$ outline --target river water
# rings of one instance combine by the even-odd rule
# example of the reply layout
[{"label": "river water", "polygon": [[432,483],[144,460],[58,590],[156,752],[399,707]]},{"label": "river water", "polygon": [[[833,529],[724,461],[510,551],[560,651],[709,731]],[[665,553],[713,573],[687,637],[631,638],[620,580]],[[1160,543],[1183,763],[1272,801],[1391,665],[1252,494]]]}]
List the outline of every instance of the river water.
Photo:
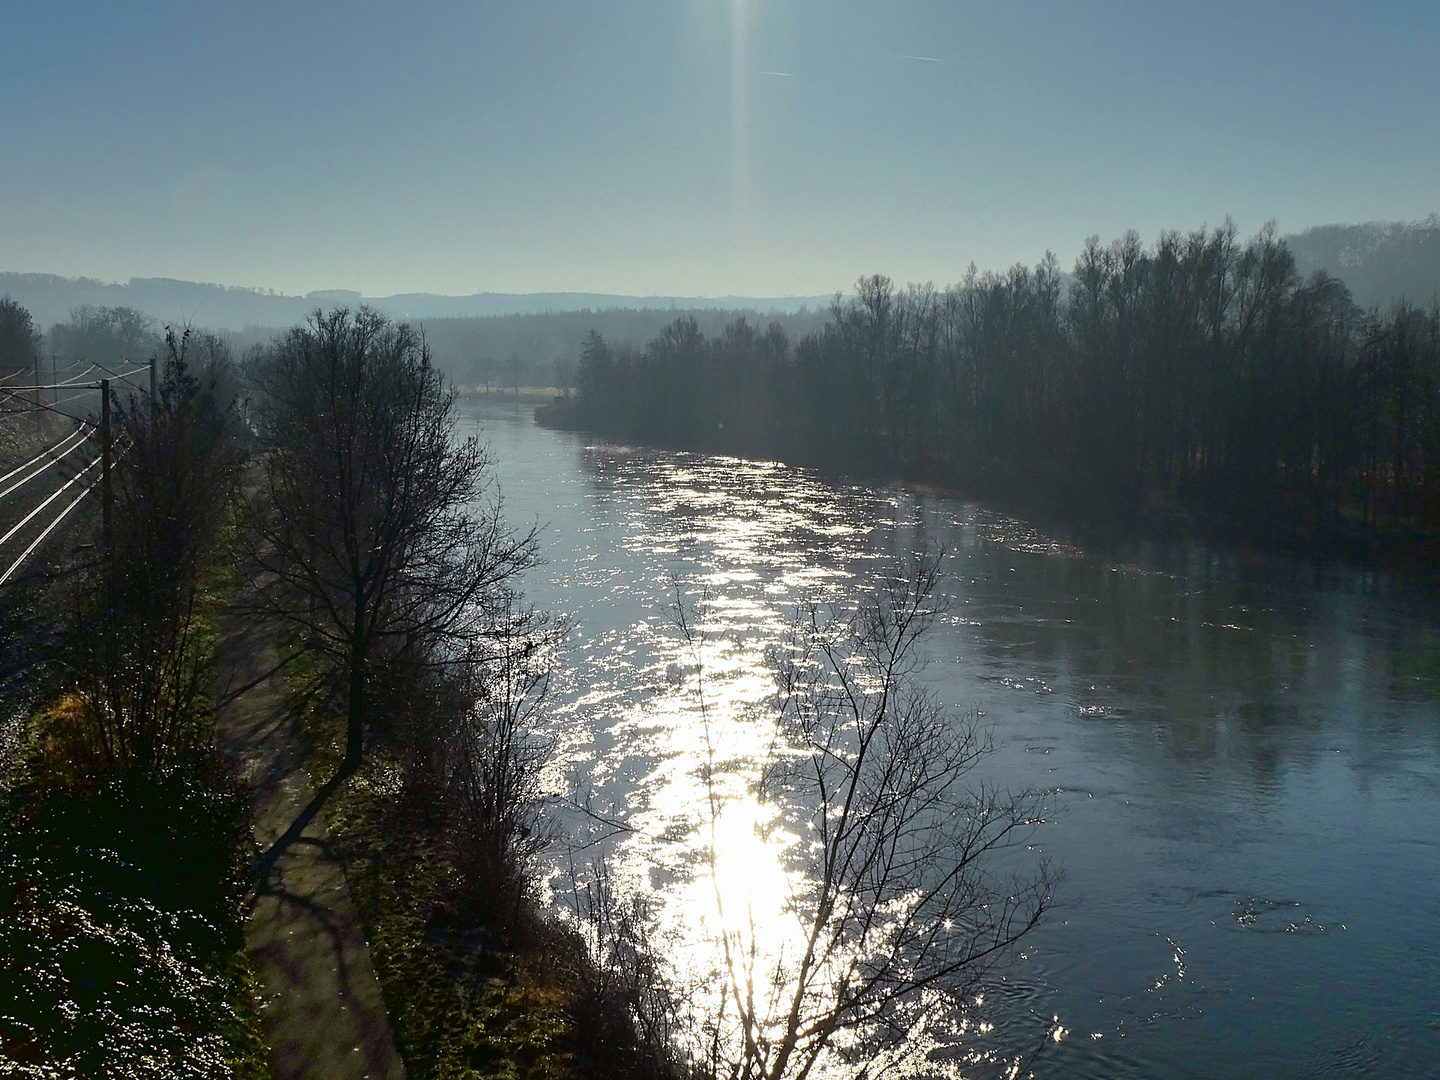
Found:
[{"label": "river water", "polygon": [[[648,897],[661,954],[703,979],[714,891],[700,885],[707,805],[697,777],[707,760],[732,761],[736,791],[768,747],[766,645],[780,640],[798,602],[839,596],[918,544],[946,549],[948,613],[930,634],[924,679],[956,712],[979,708],[999,747],[980,768],[988,782],[1048,792],[1048,815],[1023,858],[1047,858],[1065,873],[1052,914],[997,974],[983,1011],[994,1028],[973,1038],[994,1063],[1041,1048],[1029,1066],[1038,1077],[1440,1077],[1440,606],[1433,596],[1373,572],[1302,564],[1191,545],[1087,546],[964,500],[841,483],[779,464],[613,446],[534,425],[530,409],[468,400],[461,410],[492,448],[511,524],[540,523],[544,565],[526,580],[529,598],[572,621],[568,646],[544,727],[555,758],[549,782],[590,811],[559,810],[558,868],[608,850],[618,890]],[[750,828],[720,827],[724,881],[753,898],[782,888]],[[686,642],[671,613],[676,587],[694,603],[703,598],[703,642]]]}]

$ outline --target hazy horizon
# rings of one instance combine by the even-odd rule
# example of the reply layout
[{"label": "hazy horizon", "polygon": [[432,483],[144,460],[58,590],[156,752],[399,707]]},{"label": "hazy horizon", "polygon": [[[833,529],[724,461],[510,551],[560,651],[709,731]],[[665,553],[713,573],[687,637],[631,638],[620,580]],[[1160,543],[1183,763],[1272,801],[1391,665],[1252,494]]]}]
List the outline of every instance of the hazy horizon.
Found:
[{"label": "hazy horizon", "polygon": [[928,2],[886,6],[710,0],[671,4],[627,0],[617,5],[536,4],[513,10],[442,2],[398,11],[379,5],[253,3],[219,11],[169,3],[43,5],[13,11],[0,50],[1,135],[10,151],[0,165],[0,260],[7,269],[112,280],[159,277],[270,288],[291,295],[346,288],[366,295],[583,292],[646,296],[826,296],[877,269],[901,281],[955,281],[970,262],[997,270],[1054,251],[1067,269],[1087,236],[1195,228],[1231,217],[1246,236],[1273,218],[1283,234],[1330,222],[1418,220],[1433,212],[1440,147],[1421,137],[1440,101],[1427,61],[1440,13],[1426,6],[1315,14],[1308,5],[1094,5],[1081,10]]}]

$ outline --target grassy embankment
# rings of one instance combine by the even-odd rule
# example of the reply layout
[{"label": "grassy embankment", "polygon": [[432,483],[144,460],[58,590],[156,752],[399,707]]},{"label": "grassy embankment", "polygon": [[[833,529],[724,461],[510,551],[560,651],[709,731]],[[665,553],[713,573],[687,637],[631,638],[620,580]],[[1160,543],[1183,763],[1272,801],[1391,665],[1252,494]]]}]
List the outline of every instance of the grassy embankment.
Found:
[{"label": "grassy embankment", "polygon": [[[622,980],[594,961],[580,933],[543,913],[528,895],[515,915],[496,918],[506,901],[469,884],[446,837],[449,809],[408,778],[404,764],[393,756],[377,752],[332,797],[326,808],[333,853],[341,860],[382,987],[394,1037],[411,1080],[497,1078],[662,1077],[676,1075],[665,1048],[646,1048],[636,1037]],[[302,721],[315,749],[307,767],[317,789],[334,774],[344,753],[342,721],[319,704],[301,705]],[[318,701],[305,692],[321,673],[301,662],[289,677],[297,702]]]}]

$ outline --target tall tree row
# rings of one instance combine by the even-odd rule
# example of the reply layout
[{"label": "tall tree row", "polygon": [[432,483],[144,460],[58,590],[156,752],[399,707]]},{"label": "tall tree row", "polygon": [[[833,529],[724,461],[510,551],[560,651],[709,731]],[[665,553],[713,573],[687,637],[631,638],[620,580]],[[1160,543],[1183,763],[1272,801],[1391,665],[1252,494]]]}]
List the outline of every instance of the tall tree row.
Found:
[{"label": "tall tree row", "polygon": [[593,333],[580,353],[571,422],[618,438],[905,475],[990,491],[1028,491],[1118,511],[1160,506],[1217,516],[1245,526],[1311,537],[1357,521],[1379,528],[1440,530],[1440,310],[1399,300],[1388,311],[1360,311],[1341,282],[1322,273],[1304,279],[1271,227],[1244,243],[1229,223],[1216,229],[1164,234],[1148,249],[1133,231],[1108,245],[1088,240],[1067,282],[1054,257],[1000,274],[975,272],[942,292],[927,284],[900,289],[884,275],[861,278],[852,297],[835,299],[826,326],[792,344],[777,323],[762,331],[740,318],[708,341],[690,318],[677,320],[643,348],[615,347]]}]

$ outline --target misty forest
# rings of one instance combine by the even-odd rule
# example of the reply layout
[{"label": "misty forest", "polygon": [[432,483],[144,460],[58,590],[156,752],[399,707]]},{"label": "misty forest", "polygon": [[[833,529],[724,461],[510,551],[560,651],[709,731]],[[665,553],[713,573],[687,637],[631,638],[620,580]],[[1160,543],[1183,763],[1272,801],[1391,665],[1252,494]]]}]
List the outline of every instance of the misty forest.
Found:
[{"label": "misty forest", "polygon": [[0,40],[0,683],[0,1078],[114,1080],[1434,1080],[1440,1056],[1440,158],[1433,56],[1440,13],[1294,5],[822,4],[807,0],[689,0],[682,4],[169,5],[16,6]]},{"label": "misty forest", "polygon": [[1440,519],[1440,309],[1401,299],[1385,310],[1361,311],[1342,281],[1321,271],[1302,279],[1289,248],[1270,231],[1243,243],[1227,228],[1163,234],[1150,249],[1132,232],[1108,245],[1090,240],[1067,278],[1053,258],[1002,274],[970,272],[958,286],[898,288],[884,275],[864,276],[849,299],[836,299],[825,327],[792,342],[778,322],[762,328],[741,318],[706,338],[693,317],[676,320],[644,346],[613,346],[596,332],[586,340],[575,369],[576,397],[549,415],[620,439],[877,473],[1102,512],[1172,509],[1264,542],[1321,543],[1384,532],[1434,536]]}]

